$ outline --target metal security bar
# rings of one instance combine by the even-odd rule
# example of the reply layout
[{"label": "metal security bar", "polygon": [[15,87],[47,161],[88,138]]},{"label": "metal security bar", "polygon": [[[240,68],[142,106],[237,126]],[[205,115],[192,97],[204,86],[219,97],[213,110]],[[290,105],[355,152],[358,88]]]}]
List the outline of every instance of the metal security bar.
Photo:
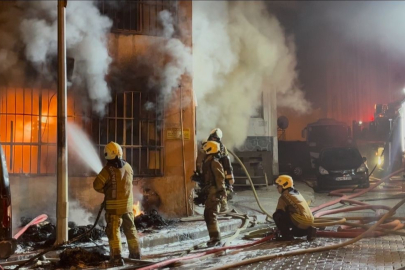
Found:
[{"label": "metal security bar", "polygon": [[113,99],[108,108],[107,117],[93,121],[92,130],[92,138],[98,148],[101,157],[104,158],[104,148],[107,143],[114,141],[121,145],[123,149],[124,158],[133,168],[135,176],[139,176],[150,177],[163,175],[163,124],[162,105],[156,92],[135,92],[129,91],[113,95]]},{"label": "metal security bar", "polygon": [[162,33],[162,28],[159,22],[159,13],[164,10],[168,10],[172,15],[174,20],[174,24],[178,24],[178,13],[177,9],[178,1],[160,0],[156,1],[146,0],[140,0],[136,1],[126,0],[118,1],[100,0],[98,3],[101,14],[108,16],[113,22],[112,31],[115,32],[134,34],[157,36]]},{"label": "metal security bar", "polygon": [[[12,88],[0,87],[0,142],[4,149],[9,172],[11,174],[33,174],[50,175],[56,173],[56,138],[57,128],[56,91],[47,89],[21,88]],[[73,96],[68,95],[68,120],[76,122],[80,126],[84,127],[83,116],[78,114]]]}]

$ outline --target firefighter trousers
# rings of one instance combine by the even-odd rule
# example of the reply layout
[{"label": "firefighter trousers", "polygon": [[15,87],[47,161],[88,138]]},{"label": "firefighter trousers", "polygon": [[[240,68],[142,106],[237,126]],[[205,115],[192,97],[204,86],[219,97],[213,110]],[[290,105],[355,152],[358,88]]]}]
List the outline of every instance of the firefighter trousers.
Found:
[{"label": "firefighter trousers", "polygon": [[216,241],[214,240],[219,240],[221,239],[219,227],[217,217],[218,214],[220,209],[220,205],[221,201],[216,196],[216,190],[210,190],[207,199],[205,203],[204,215],[204,219],[206,223],[210,239],[211,240]]},{"label": "firefighter trousers", "polygon": [[128,247],[130,254],[139,254],[140,252],[139,241],[135,225],[134,224],[134,216],[132,212],[129,212],[121,215],[118,215],[106,213],[105,218],[107,223],[106,232],[107,236],[109,240],[110,252],[110,258],[116,258],[121,257],[122,248],[121,241],[121,237],[120,228],[122,224],[124,233],[127,239]]},{"label": "firefighter trousers", "polygon": [[278,209],[273,215],[273,218],[279,231],[281,232],[282,236],[286,237],[291,236],[300,237],[308,235],[309,231],[309,229],[301,229],[299,228],[292,222],[290,214],[282,210]]}]

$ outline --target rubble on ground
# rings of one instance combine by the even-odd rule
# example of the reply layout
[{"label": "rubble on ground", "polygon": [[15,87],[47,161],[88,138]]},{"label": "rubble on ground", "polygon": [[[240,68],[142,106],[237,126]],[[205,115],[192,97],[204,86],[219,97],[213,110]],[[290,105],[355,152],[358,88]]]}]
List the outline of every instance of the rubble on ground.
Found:
[{"label": "rubble on ground", "polygon": [[96,250],[88,250],[78,247],[77,248],[67,249],[62,252],[59,256],[60,257],[59,266],[64,268],[71,267],[94,266],[98,266],[103,262],[109,259],[109,257],[103,254]]},{"label": "rubble on ground", "polygon": [[176,221],[171,219],[165,219],[161,216],[160,216],[156,210],[152,210],[145,214],[141,214],[135,217],[134,222],[137,229],[141,231],[147,229],[161,229],[168,226],[173,224],[177,222]]},{"label": "rubble on ground", "polygon": [[[39,224],[30,226],[18,239],[18,244],[23,247],[42,248],[50,247],[55,243],[56,239],[56,226],[51,223],[46,221]],[[78,226],[73,222],[69,222],[69,226],[68,237],[69,240],[73,239],[91,229],[92,225],[82,226]],[[89,235],[87,235],[78,240],[78,242],[87,242],[97,240],[99,240],[106,235],[103,229],[94,228]],[[27,218],[23,217],[21,220],[21,226],[24,226],[30,222],[33,218]]]}]

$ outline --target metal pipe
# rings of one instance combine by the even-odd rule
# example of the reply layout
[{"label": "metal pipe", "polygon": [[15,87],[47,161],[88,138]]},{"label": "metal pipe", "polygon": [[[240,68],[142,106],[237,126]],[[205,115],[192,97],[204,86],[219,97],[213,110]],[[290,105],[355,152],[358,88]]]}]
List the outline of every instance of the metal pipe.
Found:
[{"label": "metal pipe", "polygon": [[182,149],[182,156],[184,184],[185,197],[186,211],[187,216],[189,216],[188,198],[187,181],[186,174],[185,155],[185,151],[184,132],[184,128],[183,124],[184,120],[183,118],[182,97],[182,87],[181,85],[179,86],[180,90],[180,118],[181,130],[180,135],[181,133]]},{"label": "metal pipe", "polygon": [[66,12],[67,0],[58,0],[58,83],[57,116],[57,211],[56,244],[61,244],[68,241],[68,228],[67,224],[68,218],[68,200],[67,177],[67,149],[66,128],[67,120],[66,116],[67,106],[66,101],[67,97],[66,70],[66,41],[65,32]]}]

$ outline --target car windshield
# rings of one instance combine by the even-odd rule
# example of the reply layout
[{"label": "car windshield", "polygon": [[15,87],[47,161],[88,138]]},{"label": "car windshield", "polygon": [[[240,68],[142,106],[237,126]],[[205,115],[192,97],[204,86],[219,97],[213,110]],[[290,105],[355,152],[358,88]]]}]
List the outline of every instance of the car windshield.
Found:
[{"label": "car windshield", "polygon": [[326,149],[322,152],[321,159],[321,163],[326,166],[330,169],[352,169],[357,167],[361,165],[362,161],[362,157],[359,152],[356,148],[329,148],[331,149]]}]

